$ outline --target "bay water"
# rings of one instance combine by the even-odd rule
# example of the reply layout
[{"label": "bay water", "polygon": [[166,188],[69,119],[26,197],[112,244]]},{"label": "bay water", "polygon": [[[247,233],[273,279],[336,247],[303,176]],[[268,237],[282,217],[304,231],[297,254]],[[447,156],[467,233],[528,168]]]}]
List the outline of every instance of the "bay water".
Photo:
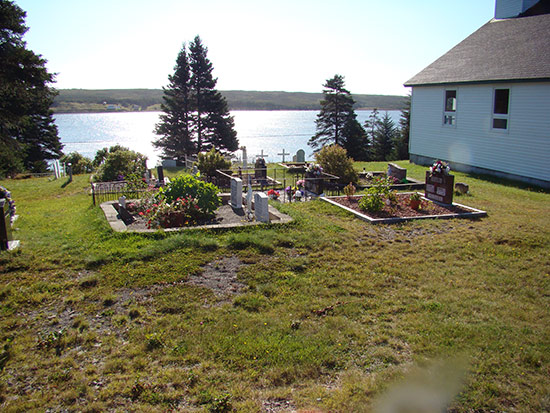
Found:
[{"label": "bay water", "polygon": [[[159,122],[160,112],[120,112],[111,113],[56,114],[54,118],[59,131],[60,140],[64,145],[64,153],[76,152],[93,159],[97,150],[118,144],[147,155],[149,167],[154,167],[160,159],[160,152],[153,147],[152,143],[157,137],[154,132],[155,125]],[[282,151],[291,155],[285,155],[285,160],[292,160],[292,156],[301,148],[306,152],[306,159],[313,159],[313,149],[306,143],[315,134],[316,128],[315,122],[318,111],[232,111],[240,146],[246,146],[249,160],[250,161],[263,152],[268,162],[282,161]],[[370,110],[356,110],[358,120],[362,125],[371,115]],[[401,111],[387,111],[397,126]],[[242,151],[236,151],[235,156],[240,157]]]}]

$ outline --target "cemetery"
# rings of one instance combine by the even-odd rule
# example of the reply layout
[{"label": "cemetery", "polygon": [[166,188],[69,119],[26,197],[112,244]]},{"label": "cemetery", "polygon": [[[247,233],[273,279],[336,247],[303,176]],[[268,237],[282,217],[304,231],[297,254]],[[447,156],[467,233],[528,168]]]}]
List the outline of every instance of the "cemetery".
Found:
[{"label": "cemetery", "polygon": [[[10,224],[12,240],[20,240],[18,249],[0,252],[0,406],[4,410],[47,410],[55,406],[70,410],[216,411],[222,404],[236,411],[304,410],[361,411],[408,375],[418,359],[431,371],[459,353],[467,365],[458,371],[461,392],[447,400],[454,411],[491,410],[544,411],[547,383],[548,289],[549,191],[438,168],[429,169],[400,160],[395,164],[426,186],[422,189],[397,191],[383,178],[364,190],[347,184],[325,197],[296,196],[298,190],[308,194],[306,171],[296,176],[274,164],[266,164],[267,176],[277,176],[278,185],[263,187],[232,173],[227,188],[217,188],[213,222],[200,227],[149,228],[135,216],[132,204],[142,197],[141,192],[166,193],[166,203],[185,208],[169,197],[175,187],[184,187],[176,171],[164,169],[162,186],[152,175],[136,197],[130,181],[97,194],[95,208],[88,175],[74,175],[71,182],[46,178],[0,181],[10,194],[12,209],[4,207],[4,221]],[[368,225],[346,210],[324,201],[339,193],[340,199],[370,199],[362,205],[384,216],[386,207],[422,216],[435,215],[437,208],[487,212],[483,219],[409,220],[389,225]],[[355,170],[382,171],[388,163],[355,163]],[[222,231],[229,218],[216,216],[225,208],[239,224]],[[421,202],[416,208],[409,205],[413,196]],[[143,232],[132,231],[132,225],[142,225]],[[17,221],[10,216],[17,204]]]}]

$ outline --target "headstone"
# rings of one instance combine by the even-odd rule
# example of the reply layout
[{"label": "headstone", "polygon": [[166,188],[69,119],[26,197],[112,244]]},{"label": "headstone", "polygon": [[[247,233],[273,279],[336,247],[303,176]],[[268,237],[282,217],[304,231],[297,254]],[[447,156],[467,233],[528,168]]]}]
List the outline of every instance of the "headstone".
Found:
[{"label": "headstone", "polygon": [[247,151],[246,146],[243,146],[239,148],[242,150],[242,166],[245,171],[248,168],[247,163]]},{"label": "headstone", "polygon": [[160,184],[164,184],[164,178],[163,167],[161,166],[157,166],[158,182],[159,180]]},{"label": "headstone", "polygon": [[231,189],[230,202],[230,206],[236,209],[242,209],[242,180],[239,178],[231,178]]},{"label": "headstone", "polygon": [[295,155],[293,155],[292,160],[293,162],[297,162],[297,156]]},{"label": "headstone", "polygon": [[53,166],[55,179],[59,179],[60,177],[60,167],[58,159],[53,161]]},{"label": "headstone", "polygon": [[430,171],[426,171],[425,197],[431,200],[446,204],[452,204],[453,198],[454,176],[452,175],[430,173]]},{"label": "headstone", "polygon": [[469,191],[469,185],[465,183],[459,182],[458,181],[455,185],[455,189],[458,193],[463,195],[468,193]]},{"label": "headstone", "polygon": [[388,163],[388,168],[387,175],[395,178],[400,181],[405,181],[407,172],[406,168],[403,168],[393,163]]},{"label": "headstone", "polygon": [[126,209],[126,197],[124,196],[120,196],[118,202],[119,200],[119,206],[124,209]]},{"label": "headstone", "polygon": [[13,239],[12,235],[11,222],[11,217],[10,212],[9,203],[7,199],[2,198],[0,201],[0,211],[2,211],[2,215],[0,221],[0,250],[10,250],[15,249],[19,245],[19,241]]},{"label": "headstone", "polygon": [[67,166],[69,177],[69,181],[72,181],[73,177],[72,164],[70,163],[68,163]]},{"label": "headstone", "polygon": [[296,162],[305,162],[305,151],[303,149],[299,149],[296,154]]},{"label": "headstone", "polygon": [[172,159],[164,159],[166,160],[162,160],[162,166],[165,167],[169,168],[173,167],[177,167],[177,161]]},{"label": "headstone", "polygon": [[269,223],[270,221],[269,214],[268,197],[266,193],[262,192],[257,192],[254,197],[254,201],[255,217],[257,221]]},{"label": "headstone", "polygon": [[248,185],[246,198],[247,210],[248,211],[247,216],[250,217],[251,217],[252,213],[252,196],[253,192],[251,182],[251,178],[249,174],[248,176]]},{"label": "headstone", "polygon": [[277,154],[277,155],[281,155],[282,157],[282,163],[285,163],[285,157],[286,155],[290,155],[290,153],[286,153],[284,148],[282,151],[282,152]]},{"label": "headstone", "polygon": [[266,166],[265,161],[262,157],[258,157],[255,163],[255,179],[258,180],[266,180],[267,178],[267,170]]}]

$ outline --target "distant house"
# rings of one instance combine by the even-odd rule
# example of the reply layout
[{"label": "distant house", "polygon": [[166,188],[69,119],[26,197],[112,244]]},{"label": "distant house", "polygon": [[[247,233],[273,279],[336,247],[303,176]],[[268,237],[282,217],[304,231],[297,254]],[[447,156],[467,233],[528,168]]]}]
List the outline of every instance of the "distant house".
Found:
[{"label": "distant house", "polygon": [[116,111],[120,110],[120,105],[114,104],[105,104],[107,112],[108,111]]},{"label": "distant house", "polygon": [[410,139],[409,149],[411,161],[420,164],[430,164],[435,158],[449,161],[452,168],[467,172],[484,173],[523,181],[550,188],[550,0],[497,0],[494,18],[448,52],[405,83],[412,88]]}]

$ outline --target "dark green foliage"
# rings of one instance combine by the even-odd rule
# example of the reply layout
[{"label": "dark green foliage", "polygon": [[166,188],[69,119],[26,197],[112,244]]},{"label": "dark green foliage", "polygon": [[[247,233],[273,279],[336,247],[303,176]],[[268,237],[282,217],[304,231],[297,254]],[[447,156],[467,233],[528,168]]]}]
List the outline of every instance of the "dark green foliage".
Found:
[{"label": "dark green foliage", "polygon": [[[118,145],[110,148],[103,161],[99,167],[94,177],[95,182],[107,182],[125,179],[126,177],[135,175],[142,176],[146,170],[146,162],[147,158],[142,154],[132,151],[127,148]],[[96,154],[96,160],[99,158]],[[104,154],[103,149],[101,154]]]},{"label": "dark green foliage", "polygon": [[54,76],[45,69],[46,60],[26,48],[26,43],[21,39],[28,29],[24,23],[26,13],[11,1],[0,0],[0,159],[0,175],[13,174],[25,169],[35,172],[44,172],[47,168],[46,160],[60,158],[62,148],[53,119],[53,113],[50,108],[56,92],[47,85],[54,81]]},{"label": "dark green foliage", "polygon": [[193,176],[187,175],[181,175],[176,177],[165,187],[159,189],[159,197],[164,198],[169,204],[178,198],[191,197],[197,199],[199,208],[204,212],[208,214],[213,213],[221,204],[220,198],[217,196],[219,189],[214,185],[200,180]]},{"label": "dark green foliage", "polygon": [[181,161],[185,161],[185,155],[195,153],[196,149],[193,141],[192,122],[192,109],[190,75],[190,68],[185,44],[181,50],[177,58],[174,75],[169,76],[169,87],[164,89],[163,103],[161,108],[164,113],[160,117],[160,123],[156,125],[155,133],[161,137],[153,142],[153,146],[162,149],[164,158],[175,159]]},{"label": "dark green foliage", "polygon": [[399,122],[399,130],[397,135],[394,141],[393,156],[394,159],[402,160],[409,159],[409,145],[410,123],[411,95],[409,94],[405,99],[405,107],[401,111],[401,116]]},{"label": "dark green foliage", "polygon": [[174,75],[169,77],[170,84],[165,90],[164,103],[161,109],[166,113],[161,116],[161,121],[157,126],[155,132],[162,136],[153,143],[158,148],[162,149],[164,158],[169,158],[183,160],[185,155],[195,154],[215,148],[222,152],[232,152],[238,149],[238,142],[233,119],[230,115],[227,103],[222,94],[215,89],[217,81],[212,75],[212,64],[207,57],[207,48],[202,45],[201,39],[197,36],[189,47],[189,56],[185,44],[178,57]]},{"label": "dark green foliage", "polygon": [[343,146],[349,156],[355,161],[370,161],[370,145],[366,131],[356,119],[355,112],[348,119],[344,125],[342,133],[344,140]]},{"label": "dark green foliage", "polygon": [[355,114],[353,110],[354,101],[349,91],[345,88],[343,75],[336,75],[332,78],[327,80],[323,87],[323,99],[321,102],[321,110],[317,116],[316,125],[317,133],[310,139],[308,143],[315,151],[319,151],[323,146],[331,144],[344,145],[345,138],[343,135],[343,131],[346,124]]},{"label": "dark green foliage", "polygon": [[89,173],[93,171],[93,167],[92,162],[89,158],[85,157],[77,152],[72,152],[67,155],[62,156],[60,160],[62,162],[71,164],[73,174],[78,174]]},{"label": "dark green foliage", "polygon": [[386,112],[382,119],[377,122],[374,137],[372,150],[373,154],[373,160],[381,161],[388,160],[392,160],[393,143],[398,135],[398,131],[393,120],[391,118],[388,112]]},{"label": "dark green foliage", "polygon": [[324,172],[338,176],[340,178],[339,182],[343,184],[357,183],[358,179],[358,175],[353,166],[353,160],[348,157],[345,149],[338,145],[330,145],[322,148],[316,155],[316,160],[322,167]]},{"label": "dark green foliage", "polygon": [[221,153],[212,148],[209,152],[203,153],[198,153],[197,167],[200,172],[204,175],[210,178],[216,176],[216,170],[220,170],[227,169],[231,167],[231,162],[226,160]]}]

